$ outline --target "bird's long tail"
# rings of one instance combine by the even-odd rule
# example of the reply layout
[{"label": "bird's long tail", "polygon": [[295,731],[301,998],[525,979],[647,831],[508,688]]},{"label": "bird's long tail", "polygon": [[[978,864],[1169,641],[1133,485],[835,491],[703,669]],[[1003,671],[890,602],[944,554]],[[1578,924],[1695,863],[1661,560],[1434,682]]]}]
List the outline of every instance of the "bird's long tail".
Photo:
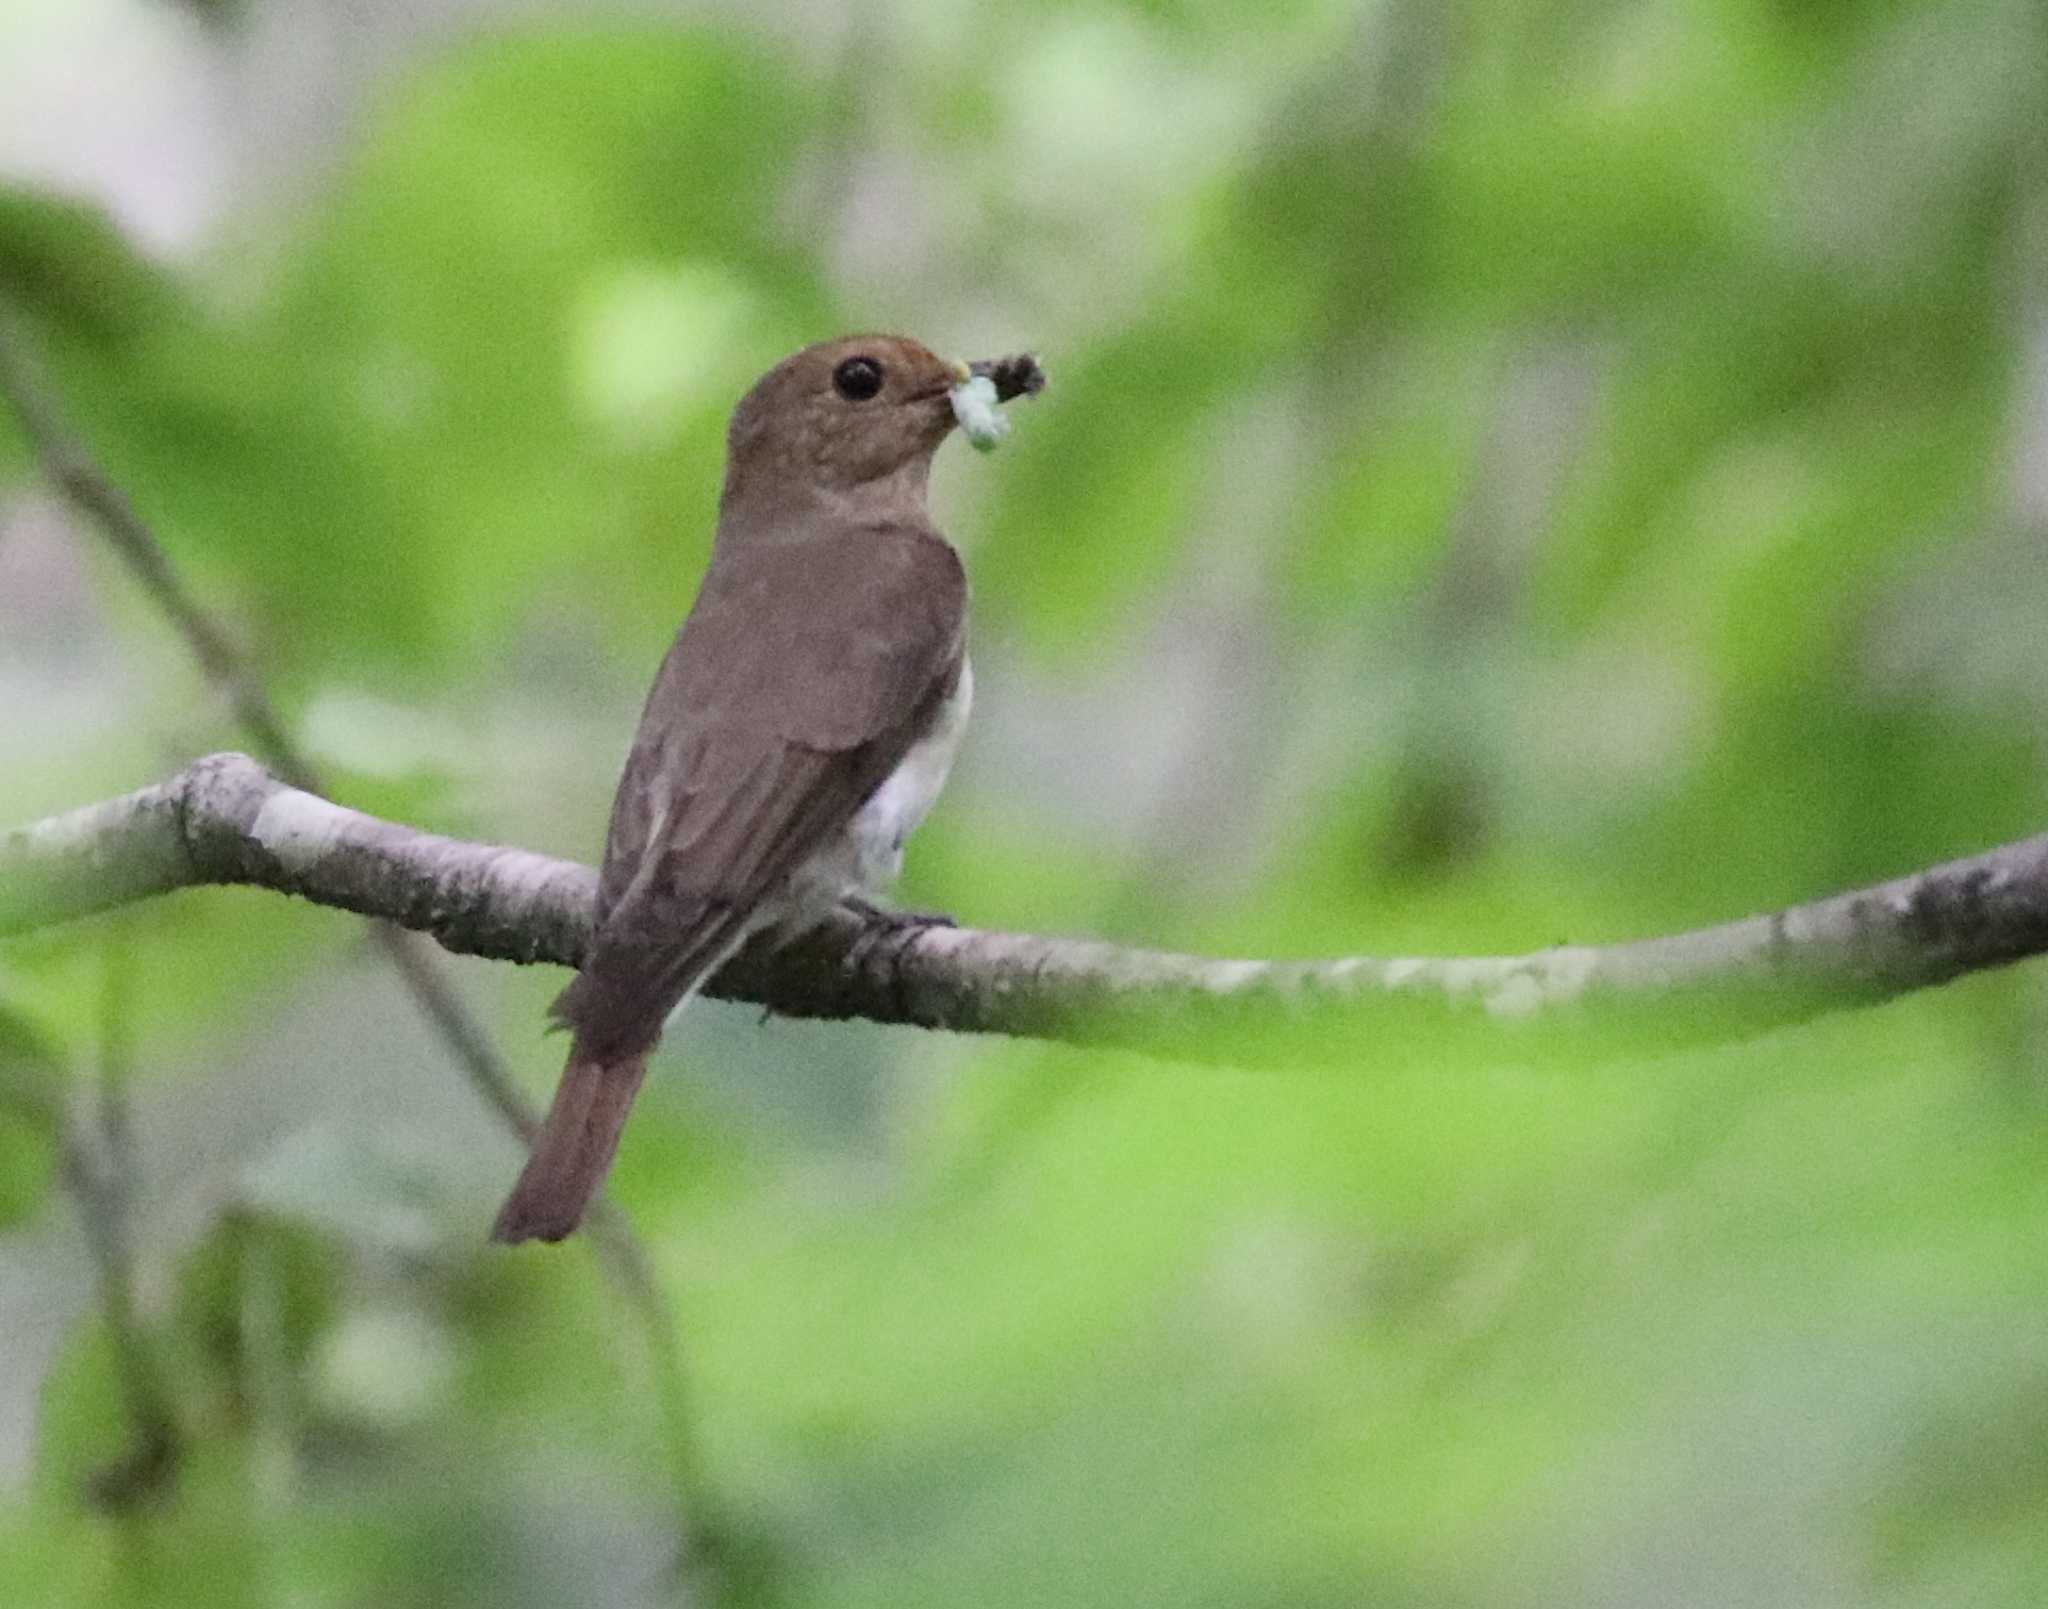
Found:
[{"label": "bird's long tail", "polygon": [[510,1245],[533,1239],[558,1242],[576,1228],[609,1170],[628,1114],[646,1071],[647,1051],[604,1059],[589,1053],[580,1043],[573,1046],[548,1113],[533,1141],[528,1161],[496,1219],[491,1238]]}]

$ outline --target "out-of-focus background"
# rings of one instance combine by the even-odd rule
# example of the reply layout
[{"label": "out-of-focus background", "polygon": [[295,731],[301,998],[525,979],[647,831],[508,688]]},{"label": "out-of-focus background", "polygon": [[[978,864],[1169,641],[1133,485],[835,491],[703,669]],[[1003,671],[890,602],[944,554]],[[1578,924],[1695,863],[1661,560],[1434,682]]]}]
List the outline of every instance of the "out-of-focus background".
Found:
[{"label": "out-of-focus background", "polygon": [[[903,329],[965,357],[1033,347],[1053,377],[1000,454],[943,453],[934,498],[976,581],[977,723],[946,799],[911,851],[905,899],[977,922],[1228,954],[1475,953],[1668,932],[1826,893],[2042,829],[2048,803],[2048,23],[2036,0],[1435,4],[598,6],[455,0],[13,0],[0,22],[0,283],[69,414],[254,661],[341,799],[433,829],[591,859],[639,700],[705,558],[727,408],[783,352],[844,329]],[[2048,973],[2027,967],[1733,1049],[1574,1069],[1412,1051],[1313,1076],[1198,1071],[1106,1053],[694,1012],[662,1052],[614,1178],[676,1317],[665,1354],[587,1245],[507,1255],[481,1238],[518,1155],[350,918],[251,891],[212,891],[0,947],[0,1007],[78,1082],[109,1057],[132,1064],[133,1321],[112,1317],[46,1137],[0,1124],[0,1599],[12,1604],[575,1605],[2015,1605],[2048,1602]],[[0,418],[0,823],[125,791],[247,737],[94,534],[70,519]],[[452,976],[537,1095],[560,1063],[541,1016],[560,973],[464,961]],[[127,1461],[137,1367],[175,1420],[177,1457]],[[679,1491],[719,1558],[693,1578],[671,1567]]]}]

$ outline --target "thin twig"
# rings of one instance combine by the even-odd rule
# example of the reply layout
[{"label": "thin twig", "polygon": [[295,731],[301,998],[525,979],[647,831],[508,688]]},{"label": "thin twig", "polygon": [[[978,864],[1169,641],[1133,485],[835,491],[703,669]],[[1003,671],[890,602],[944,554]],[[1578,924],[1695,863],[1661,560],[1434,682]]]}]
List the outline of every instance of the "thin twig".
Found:
[{"label": "thin twig", "polygon": [[134,1153],[126,1090],[133,1062],[133,960],[130,935],[117,923],[105,938],[95,1105],[91,1120],[75,1115],[67,1121],[62,1139],[63,1177],[78,1207],[87,1236],[130,1425],[129,1446],[119,1457],[95,1472],[90,1484],[92,1499],[112,1512],[131,1512],[167,1491],[181,1463],[183,1444],[169,1390],[136,1303],[132,1221]]},{"label": "thin twig", "polygon": [[38,370],[21,316],[0,305],[0,388],[18,417],[42,474],[67,501],[98,528],[188,645],[209,680],[226,696],[236,719],[266,762],[296,785],[318,790],[316,775],[290,739],[275,708],[248,670],[228,635],[188,594],[163,548],[121,488],[96,463],[60,417],[52,388]]},{"label": "thin twig", "polygon": [[[20,314],[0,303],[0,390],[14,409],[43,475],[108,541],[164,616],[172,623],[259,753],[279,775],[312,793],[322,791],[317,771],[292,737],[286,724],[230,635],[189,593],[154,532],[116,481],[97,462],[62,418],[54,388],[40,372]],[[484,1030],[453,990],[435,959],[414,936],[390,921],[372,920],[371,931],[416,1001],[478,1092],[521,1138],[530,1137],[538,1121]],[[614,1206],[602,1203],[591,1221],[605,1266],[643,1327],[660,1379],[658,1388],[676,1469],[694,1479],[695,1466],[675,1321],[646,1254],[625,1216]],[[685,1509],[695,1507],[700,1486],[680,1493]]]},{"label": "thin twig", "polygon": [[[228,633],[187,591],[161,544],[120,486],[102,469],[60,417],[52,387],[37,370],[20,316],[0,305],[0,389],[16,412],[42,473],[70,504],[99,530],[181,637],[265,762],[278,775],[309,792],[324,792],[318,771],[291,737],[285,723]],[[402,932],[379,922],[376,935],[427,1016],[489,1103],[518,1129],[524,1104],[517,1085],[482,1031],[451,991],[433,960]]]}]

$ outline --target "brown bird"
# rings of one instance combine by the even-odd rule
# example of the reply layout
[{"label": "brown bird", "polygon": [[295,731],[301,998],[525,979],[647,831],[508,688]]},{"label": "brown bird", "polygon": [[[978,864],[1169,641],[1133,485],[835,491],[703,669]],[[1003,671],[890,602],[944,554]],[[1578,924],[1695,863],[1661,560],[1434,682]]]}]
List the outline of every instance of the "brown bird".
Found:
[{"label": "brown bird", "polygon": [[899,871],[904,841],[936,798],[964,730],[973,686],[966,651],[967,583],[957,552],[931,522],[925,502],[932,456],[955,423],[951,392],[972,373],[988,376],[1002,401],[1041,388],[1043,373],[1029,356],[971,365],[946,362],[907,337],[858,336],[811,346],[770,369],[734,410],[714,549],[697,597],[651,688],[615,798],[601,872],[594,934],[580,972],[551,1008],[573,1041],[551,1108],[492,1233],[497,1241],[558,1240],[574,1230],[611,1165],[628,1112],[667,1017],[753,932],[814,922],[842,899],[879,889]]}]

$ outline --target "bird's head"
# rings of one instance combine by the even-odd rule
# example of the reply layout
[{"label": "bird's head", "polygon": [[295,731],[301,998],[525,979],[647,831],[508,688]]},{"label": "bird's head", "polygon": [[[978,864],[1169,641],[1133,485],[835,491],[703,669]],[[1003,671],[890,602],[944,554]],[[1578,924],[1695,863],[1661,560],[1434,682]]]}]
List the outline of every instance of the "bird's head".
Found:
[{"label": "bird's head", "polygon": [[729,427],[725,503],[771,504],[818,494],[836,502],[874,503],[879,513],[905,498],[921,510],[932,454],[956,423],[951,393],[974,373],[990,376],[1003,399],[1038,389],[1043,377],[1033,360],[1013,358],[973,364],[943,359],[908,336],[856,335],[812,345],[783,360],[759,380],[736,407]]}]

